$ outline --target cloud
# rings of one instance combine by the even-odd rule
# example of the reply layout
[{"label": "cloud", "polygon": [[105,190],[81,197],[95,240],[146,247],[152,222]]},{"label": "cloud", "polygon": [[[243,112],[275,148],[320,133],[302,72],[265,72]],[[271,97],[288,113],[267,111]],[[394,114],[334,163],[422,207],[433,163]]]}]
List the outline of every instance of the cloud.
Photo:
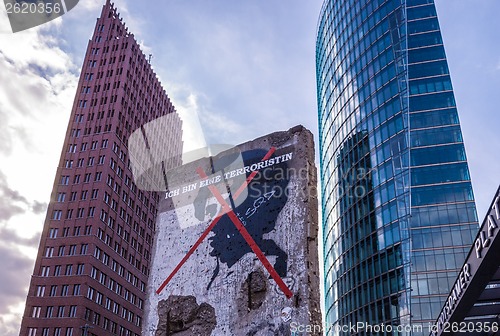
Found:
[{"label": "cloud", "polygon": [[44,202],[40,202],[35,200],[31,205],[31,209],[33,213],[37,215],[39,214],[43,214],[46,212],[48,205],[48,204]]},{"label": "cloud", "polygon": [[199,149],[204,147],[207,145],[204,132],[200,122],[198,97],[185,88],[175,86],[174,85],[177,97],[175,107],[182,121],[183,152],[187,152]]},{"label": "cloud", "polygon": [[4,174],[0,172],[0,222],[4,222],[16,215],[24,213],[27,209],[26,208],[29,204],[28,200],[18,192],[10,188],[7,183],[6,178]]},{"label": "cloud", "polygon": [[[47,117],[61,109],[53,108],[63,102],[69,88],[72,92],[76,81],[76,69],[69,57],[58,48],[54,46],[49,38],[44,38],[44,32],[41,28],[37,33],[19,33],[15,38],[10,35],[0,35],[0,83],[9,83],[0,89],[0,154],[11,155],[15,144],[21,144],[27,149],[36,150],[36,142],[32,135],[36,132],[32,129],[38,125],[32,124]],[[59,85],[62,81],[66,85]]]},{"label": "cloud", "polygon": [[103,5],[103,1],[99,0],[80,0],[76,8],[81,9],[87,11],[93,11],[99,9]]},{"label": "cloud", "polygon": [[22,307],[25,301],[29,284],[30,278],[33,268],[33,259],[23,252],[27,250],[36,250],[39,244],[40,232],[33,232],[31,237],[22,237],[13,229],[9,227],[9,222],[14,217],[29,213],[40,214],[46,210],[48,204],[37,201],[30,201],[18,191],[10,187],[4,174],[0,170],[0,264],[4,271],[0,283],[0,296],[2,299],[2,305],[0,305],[0,335],[11,336],[17,335],[19,331],[20,321],[23,311]]},{"label": "cloud", "polygon": [[[19,191],[12,189],[8,184],[6,176],[0,171],[0,223],[9,221],[14,216],[29,212],[33,212],[35,214],[40,214],[46,211],[47,204],[42,202],[36,201],[30,202],[25,196],[21,195]],[[0,239],[4,239],[4,232],[0,230]]]},{"label": "cloud", "polygon": [[248,135],[244,126],[226,115],[219,113],[209,111],[205,111],[200,116],[203,125],[207,125],[206,129],[207,137],[212,140],[212,143],[225,143],[235,145],[234,140],[237,137]]},{"label": "cloud", "polygon": [[30,278],[33,268],[33,260],[25,255],[19,250],[19,246],[37,247],[38,241],[38,237],[31,239],[27,239],[20,237],[13,231],[2,228],[0,230],[0,263],[3,269],[8,271],[2,272],[2,278],[0,282],[0,296],[2,299],[2,305],[0,305],[0,334],[5,336],[9,335],[17,335],[19,331],[20,319],[22,312],[19,308],[20,304],[25,301]]},{"label": "cloud", "polygon": [[[235,2],[229,3],[218,1],[205,2],[196,0],[196,7],[179,2],[160,3],[157,11],[150,11],[151,20],[144,26],[149,42],[154,46],[155,52],[154,64],[162,64],[158,71],[167,81],[166,89],[175,105],[180,103],[175,91],[172,95],[170,83],[182,83],[190,88],[192,96],[197,97],[200,118],[209,143],[240,143],[270,132],[287,129],[298,124],[302,124],[314,131],[317,126],[316,116],[314,35],[317,16],[321,3],[317,2],[306,4],[292,0],[292,5],[277,1],[265,2]],[[175,13],[162,23],[162,34],[157,34],[158,25],[151,24],[167,12]],[[135,4],[130,4],[131,10]]]}]

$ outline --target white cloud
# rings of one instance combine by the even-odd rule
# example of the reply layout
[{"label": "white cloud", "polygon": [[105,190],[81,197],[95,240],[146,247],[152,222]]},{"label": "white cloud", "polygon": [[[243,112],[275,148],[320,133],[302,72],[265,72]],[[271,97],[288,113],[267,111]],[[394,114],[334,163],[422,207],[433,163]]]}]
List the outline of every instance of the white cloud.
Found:
[{"label": "white cloud", "polygon": [[207,145],[203,129],[200,122],[198,100],[196,95],[190,92],[185,99],[178,99],[175,105],[178,113],[183,123],[182,130],[183,128],[183,151],[186,152],[195,150],[201,148],[206,147]]},{"label": "white cloud", "polygon": [[228,118],[227,114],[224,114],[206,110],[201,116],[202,124],[206,126],[208,135],[214,143],[218,143],[237,144],[233,143],[235,138],[239,139],[242,135],[246,133],[245,128],[242,124],[238,123],[235,118]]},{"label": "white cloud", "polygon": [[92,11],[96,10],[102,6],[103,5],[103,1],[101,0],[80,0],[76,8],[74,9],[82,9],[88,11]]}]

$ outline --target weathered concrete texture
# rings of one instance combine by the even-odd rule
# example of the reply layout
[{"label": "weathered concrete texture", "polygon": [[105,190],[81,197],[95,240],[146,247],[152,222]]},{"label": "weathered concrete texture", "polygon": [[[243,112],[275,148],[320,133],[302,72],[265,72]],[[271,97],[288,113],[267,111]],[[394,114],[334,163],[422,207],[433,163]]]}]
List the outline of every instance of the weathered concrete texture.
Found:
[{"label": "weathered concrete texture", "polygon": [[[220,220],[159,295],[154,293],[209,225],[221,208],[219,202],[197,182],[196,171],[200,166],[205,172],[218,172],[213,168],[218,162],[216,157],[213,163],[206,159],[184,165],[174,177],[176,185],[180,185],[180,194],[160,202],[153,256],[143,328],[143,336],[165,335],[167,324],[172,328],[177,325],[165,323],[165,314],[170,311],[170,319],[176,315],[182,326],[190,325],[195,308],[186,309],[183,304],[173,305],[172,297],[192,297],[213,307],[216,320],[211,336],[291,336],[291,324],[321,326],[318,249],[318,222],[317,183],[313,136],[307,129],[297,126],[287,131],[274,133],[237,146],[242,155],[246,167],[263,161],[264,156],[273,147],[277,148],[268,161],[259,171],[242,200],[227,192],[224,183],[214,185],[226,200],[235,201],[234,212],[293,295],[289,300],[227,216],[222,216]],[[238,188],[249,174],[233,177],[229,172],[223,182]],[[227,160],[225,172],[235,171],[235,161]],[[183,193],[183,186],[194,186]],[[278,197],[278,192],[284,192],[286,196]],[[194,307],[193,302],[190,298],[189,307]],[[198,335],[190,333],[172,335]],[[309,334],[320,336],[320,332]]]},{"label": "weathered concrete texture", "polygon": [[198,305],[194,296],[171,296],[166,300],[160,301],[158,305],[158,324],[155,336],[210,336],[216,325],[216,320],[215,309],[207,303],[202,303]]},{"label": "weathered concrete texture", "polygon": [[268,287],[267,283],[268,281],[266,274],[260,269],[249,273],[246,280],[243,284],[242,288],[238,302],[238,311],[243,315],[247,313],[248,311],[253,310],[260,308],[265,300]]}]

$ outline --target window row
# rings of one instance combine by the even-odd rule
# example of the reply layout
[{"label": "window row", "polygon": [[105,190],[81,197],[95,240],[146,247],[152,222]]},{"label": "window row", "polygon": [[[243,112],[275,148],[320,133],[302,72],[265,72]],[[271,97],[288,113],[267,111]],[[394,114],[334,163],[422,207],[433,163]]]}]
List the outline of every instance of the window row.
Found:
[{"label": "window row", "polygon": [[[56,276],[54,277],[65,275],[63,276],[82,275],[84,274],[84,264],[78,264],[76,265],[72,264],[68,264],[64,266],[64,274],[63,271],[63,265],[47,266],[41,266],[39,274],[39,276],[43,277]],[[51,268],[53,268],[53,272],[51,275]]]},{"label": "window row", "polygon": [[86,225],[85,227],[79,226],[70,227],[66,227],[62,228],[62,233],[63,234],[59,235],[59,228],[50,228],[49,231],[49,238],[56,238],[74,236],[78,236],[83,235],[87,236],[92,234],[92,226],[90,225]]},{"label": "window row", "polygon": [[[87,200],[87,199],[89,195],[89,190],[83,190],[79,192],[75,191],[70,193],[69,202],[72,202],[77,200],[78,199],[84,201],[82,200]],[[66,201],[66,197],[67,193],[65,192],[58,192],[56,200],[57,203],[63,203]],[[90,194],[90,199],[94,200],[98,198],[99,194],[99,189],[92,189],[91,193]],[[84,181],[87,179],[85,177]],[[80,195],[79,197],[77,196]]]},{"label": "window row", "polygon": [[[79,252],[79,255],[86,255],[88,251],[88,244],[84,243],[86,244],[80,244],[78,249],[76,244],[67,246],[63,245],[56,247],[45,247],[44,253],[44,257],[49,258],[56,256],[58,257],[65,256],[65,255],[70,256],[77,255],[77,252]],[[57,255],[53,254],[57,249]],[[67,249],[65,248],[68,247]],[[64,253],[66,252],[67,254]]]},{"label": "window row", "polygon": [[[62,296],[60,297],[73,296],[77,296],[81,295],[81,284],[75,284],[71,285],[69,284],[62,285],[51,285],[49,289],[47,285],[37,285],[35,289],[35,297],[44,297],[46,296],[51,297],[55,297]],[[77,273],[82,275],[84,271],[84,265],[79,263]]]},{"label": "window row", "polygon": [[[47,327],[42,328],[34,327],[29,327],[27,332],[27,336],[77,336],[79,332],[75,331],[73,327],[69,327],[65,328],[57,327],[52,329]],[[40,333],[37,332],[40,330]]]},{"label": "window row", "polygon": [[[94,217],[95,213],[95,207],[91,207],[87,208],[67,209],[66,212],[64,219],[67,220],[73,219],[73,215],[75,214],[75,218],[77,219],[84,218],[90,218]],[[63,210],[53,210],[51,219],[59,221],[62,217]],[[70,199],[70,201],[74,201],[74,199]]]}]

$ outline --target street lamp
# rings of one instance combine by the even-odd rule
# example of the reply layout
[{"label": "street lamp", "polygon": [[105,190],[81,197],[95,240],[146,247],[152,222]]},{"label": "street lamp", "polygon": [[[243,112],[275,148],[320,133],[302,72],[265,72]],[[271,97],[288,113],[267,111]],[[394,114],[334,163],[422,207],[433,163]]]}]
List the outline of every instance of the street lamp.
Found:
[{"label": "street lamp", "polygon": [[83,332],[82,336],[88,336],[88,330],[94,327],[89,325],[90,324],[86,324],[83,326],[79,328],[83,330]]}]

